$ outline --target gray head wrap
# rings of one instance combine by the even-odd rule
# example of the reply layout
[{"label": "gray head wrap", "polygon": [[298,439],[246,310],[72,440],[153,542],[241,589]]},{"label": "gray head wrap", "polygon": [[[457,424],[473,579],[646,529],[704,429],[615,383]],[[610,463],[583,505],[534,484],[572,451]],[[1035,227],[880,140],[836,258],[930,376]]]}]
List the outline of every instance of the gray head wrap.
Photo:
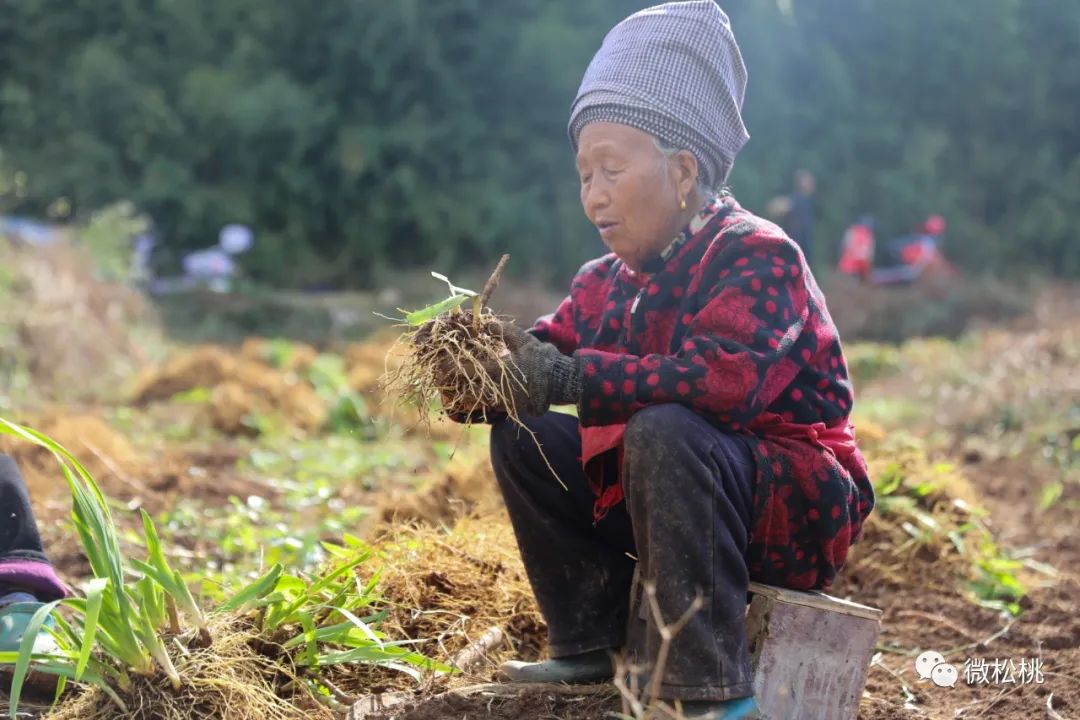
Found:
[{"label": "gray head wrap", "polygon": [[573,150],[577,150],[579,133],[587,123],[597,121],[620,123],[648,132],[674,147],[691,151],[699,163],[699,180],[712,190],[725,182],[737,154],[749,138],[740,114],[748,75],[725,13],[711,0],[696,0],[689,2],[671,2],[642,10],[626,18],[610,31],[586,71],[571,110],[568,130]]}]

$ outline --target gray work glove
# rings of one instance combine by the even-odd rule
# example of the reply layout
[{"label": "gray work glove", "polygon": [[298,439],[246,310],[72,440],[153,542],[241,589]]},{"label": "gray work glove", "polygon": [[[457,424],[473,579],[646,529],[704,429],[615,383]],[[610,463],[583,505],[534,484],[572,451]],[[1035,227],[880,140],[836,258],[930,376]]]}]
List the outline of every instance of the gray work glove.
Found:
[{"label": "gray work glove", "polygon": [[[508,381],[513,394],[515,412],[523,415],[538,416],[547,412],[552,404],[578,404],[581,392],[581,363],[577,357],[564,355],[552,344],[543,342],[509,322],[500,322],[504,342],[510,352],[510,356],[506,362],[507,370],[514,375]],[[484,366],[496,382],[500,382],[501,368],[493,362]]]}]

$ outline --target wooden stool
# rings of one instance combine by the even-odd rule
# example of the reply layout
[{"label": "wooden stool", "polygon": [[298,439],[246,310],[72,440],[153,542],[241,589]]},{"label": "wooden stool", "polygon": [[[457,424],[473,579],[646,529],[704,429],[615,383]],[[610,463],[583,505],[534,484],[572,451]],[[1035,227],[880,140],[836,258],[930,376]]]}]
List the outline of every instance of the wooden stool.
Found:
[{"label": "wooden stool", "polygon": [[880,628],[881,610],[815,592],[802,592],[751,582],[749,589],[753,596],[746,615],[747,636],[754,675],[755,696],[764,716],[770,720],[855,720]]}]

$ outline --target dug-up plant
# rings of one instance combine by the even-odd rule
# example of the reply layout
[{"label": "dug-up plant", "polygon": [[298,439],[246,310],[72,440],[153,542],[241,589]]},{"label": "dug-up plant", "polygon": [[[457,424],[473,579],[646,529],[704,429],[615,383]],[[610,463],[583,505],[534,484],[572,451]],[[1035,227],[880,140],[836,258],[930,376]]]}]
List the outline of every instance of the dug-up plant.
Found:
[{"label": "dug-up plant", "polygon": [[[565,484],[548,460],[533,431],[520,420],[521,409],[516,406],[517,390],[525,390],[523,377],[513,360],[504,338],[500,318],[486,305],[498,284],[509,255],[504,253],[480,294],[454,285],[443,275],[433,272],[432,276],[447,283],[450,297],[420,310],[406,313],[401,325],[405,330],[386,355],[386,371],[380,381],[387,396],[397,404],[417,408],[421,423],[427,423],[438,402],[448,412],[457,415],[466,426],[489,409],[501,411],[524,432],[530,435],[553,476],[565,489]],[[471,309],[461,308],[470,299]]]},{"label": "dug-up plant", "polygon": [[[525,390],[523,377],[513,360],[504,338],[500,318],[486,305],[498,285],[509,255],[504,253],[480,294],[452,284],[444,275],[432,272],[432,276],[447,283],[451,294],[448,298],[417,311],[407,312],[401,325],[406,329],[386,355],[386,371],[381,379],[384,391],[396,404],[413,407],[418,410],[421,423],[429,423],[433,410],[440,401],[443,409],[458,416],[466,427],[489,409],[501,411],[524,432],[531,436],[552,475],[565,490],[566,485],[552,466],[534,432],[521,421],[515,390]],[[471,309],[461,309],[467,300],[471,300]]]},{"label": "dug-up plant", "polygon": [[[448,282],[450,297],[423,309],[406,313],[402,325],[406,330],[391,349],[387,359],[400,358],[400,363],[388,368],[382,383],[388,395],[400,403],[417,406],[424,418],[435,402],[441,398],[444,407],[468,417],[477,411],[487,408],[504,408],[512,418],[517,419],[512,382],[520,382],[515,373],[509,372],[510,355],[503,338],[499,319],[486,305],[496,287],[509,256],[504,254],[480,294],[455,286],[443,275],[432,273],[435,278]],[[487,370],[494,367],[505,371],[493,374]],[[463,309],[466,300],[471,300],[471,308]]]},{"label": "dug-up plant", "polygon": [[[293,719],[329,716],[342,692],[325,677],[325,671],[352,663],[379,664],[419,676],[421,669],[444,671],[450,669],[385,638],[377,628],[384,614],[375,591],[378,575],[362,582],[355,571],[371,554],[359,541],[347,537],[345,547],[326,546],[333,560],[315,576],[289,575],[277,564],[252,583],[227,593],[224,603],[206,611],[192,595],[179,572],[170,566],[153,521],[143,512],[143,537],[148,552],[145,561],[124,558],[109,507],[94,479],[67,450],[43,434],[0,418],[0,431],[46,448],[54,454],[73,495],[72,519],[93,574],[80,596],[43,605],[34,615],[18,652],[0,653],[0,664],[13,665],[9,704],[11,718],[15,718],[29,673],[57,676],[56,706],[51,717],[60,719],[101,720],[118,717],[163,720],[197,717]],[[56,650],[34,653],[35,639],[44,628],[52,635]],[[84,687],[85,692],[64,695],[68,682]]]}]

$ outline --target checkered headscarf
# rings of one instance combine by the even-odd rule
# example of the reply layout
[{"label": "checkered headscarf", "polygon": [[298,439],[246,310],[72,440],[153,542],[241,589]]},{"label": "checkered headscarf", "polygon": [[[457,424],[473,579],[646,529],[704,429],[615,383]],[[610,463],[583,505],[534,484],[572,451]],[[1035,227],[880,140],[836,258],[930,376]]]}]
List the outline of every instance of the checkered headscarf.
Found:
[{"label": "checkered headscarf", "polygon": [[726,14],[711,0],[696,0],[688,2],[672,2],[645,9],[626,18],[610,31],[586,71],[571,110],[568,132],[576,153],[580,131],[588,122],[603,121],[628,125],[649,133],[673,146],[691,151],[698,161],[700,180],[712,190],[725,182],[738,152],[749,138],[741,116],[747,73]]}]

